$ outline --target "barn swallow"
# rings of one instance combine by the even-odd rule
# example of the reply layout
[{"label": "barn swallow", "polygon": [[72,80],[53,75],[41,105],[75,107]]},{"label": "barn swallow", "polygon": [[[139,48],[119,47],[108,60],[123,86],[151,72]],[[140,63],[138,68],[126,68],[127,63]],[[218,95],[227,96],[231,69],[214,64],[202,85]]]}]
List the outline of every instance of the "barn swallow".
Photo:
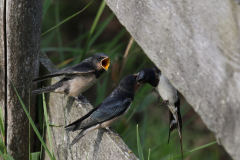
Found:
[{"label": "barn swallow", "polygon": [[170,123],[169,127],[169,131],[168,144],[170,139],[170,134],[172,130],[177,129],[179,134],[181,147],[182,157],[183,159],[182,142],[182,122],[180,110],[180,100],[179,98],[177,89],[172,85],[165,75],[163,75],[161,71],[156,67],[152,68],[145,68],[141,70],[138,74],[138,75],[137,79],[140,84],[147,83],[148,83],[154,87],[157,91],[165,104],[168,106],[169,110]]},{"label": "barn swallow", "polygon": [[44,76],[35,79],[32,81],[41,81],[54,77],[64,75],[66,76],[58,82],[52,85],[48,86],[44,88],[38,89],[32,92],[34,95],[49,92],[53,92],[65,94],[68,96],[74,97],[79,103],[83,97],[81,94],[82,93],[91,87],[105,71],[107,71],[110,64],[110,61],[109,56],[103,53],[97,53],[93,55],[93,56],[86,59],[80,63],[76,65],[69,67],[66,68],[53,73],[48,74]]},{"label": "barn swallow", "polygon": [[140,85],[136,79],[137,78],[137,74],[133,74],[127,76],[122,79],[119,85],[102,103],[95,107],[88,113],[79,119],[65,127],[66,131],[71,131],[82,130],[74,139],[70,145],[71,148],[78,140],[79,140],[85,135],[97,129],[103,128],[105,130],[110,133],[118,134],[111,129],[110,125],[117,120],[127,112],[131,105],[134,98],[135,92],[139,89]]}]

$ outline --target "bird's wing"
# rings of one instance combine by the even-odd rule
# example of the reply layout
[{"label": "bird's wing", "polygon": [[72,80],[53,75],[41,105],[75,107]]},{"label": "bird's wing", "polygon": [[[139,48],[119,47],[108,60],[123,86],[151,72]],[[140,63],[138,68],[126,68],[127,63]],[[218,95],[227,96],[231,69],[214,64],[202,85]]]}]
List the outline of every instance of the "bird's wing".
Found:
[{"label": "bird's wing", "polygon": [[177,90],[177,94],[178,100],[175,104],[176,109],[177,107],[177,111],[179,126],[181,133],[182,131],[182,121],[180,109],[180,102],[179,93]]},{"label": "bird's wing", "polygon": [[83,121],[80,127],[82,129],[84,129],[100,123],[102,123],[117,117],[123,114],[130,106],[132,102],[133,101],[129,98],[127,98],[121,101],[113,101],[107,102],[102,104],[102,106],[91,114],[87,119]]},{"label": "bird's wing", "polygon": [[53,73],[48,74],[44,76],[36,78],[37,79],[33,79],[33,83],[35,81],[41,81],[54,77],[63,75],[76,74],[77,74],[94,73],[95,71],[94,67],[91,64],[91,57],[87,59],[76,65],[69,67],[66,68]]},{"label": "bird's wing", "polygon": [[79,119],[70,124],[66,126],[65,125],[65,130],[68,131],[74,131],[78,129],[73,130],[74,128],[78,128],[79,125],[80,127],[81,122],[87,118],[95,111],[102,105],[102,103],[100,104],[99,105],[95,107],[85,115]]},{"label": "bird's wing", "polygon": [[[177,107],[177,111],[178,125],[177,124],[178,127],[177,128],[179,133],[180,141],[181,148],[182,158],[183,160],[183,156],[182,141],[182,120],[180,110],[180,100],[178,97],[178,101],[175,103],[175,107]],[[178,92],[177,93],[178,95]]]}]

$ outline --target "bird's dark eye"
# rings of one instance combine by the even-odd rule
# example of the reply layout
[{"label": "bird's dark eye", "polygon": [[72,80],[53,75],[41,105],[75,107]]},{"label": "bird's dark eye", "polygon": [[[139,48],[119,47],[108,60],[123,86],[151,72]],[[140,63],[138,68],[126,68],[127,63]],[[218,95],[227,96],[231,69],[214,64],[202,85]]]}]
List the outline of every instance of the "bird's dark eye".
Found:
[{"label": "bird's dark eye", "polygon": [[97,58],[100,60],[103,58],[101,57]]}]

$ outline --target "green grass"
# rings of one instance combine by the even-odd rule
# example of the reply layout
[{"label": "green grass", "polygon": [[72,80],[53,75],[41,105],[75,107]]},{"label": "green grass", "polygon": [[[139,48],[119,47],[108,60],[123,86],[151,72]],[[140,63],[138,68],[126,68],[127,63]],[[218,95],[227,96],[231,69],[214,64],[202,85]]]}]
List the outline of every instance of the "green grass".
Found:
[{"label": "green grass", "polygon": [[151,149],[149,149],[148,158],[148,160],[150,160],[150,155]]},{"label": "green grass", "polygon": [[104,9],[106,5],[105,1],[102,1],[101,5],[100,6],[96,16],[92,25],[89,33],[87,38],[86,45],[87,43],[86,47],[87,45],[85,53],[87,52],[90,46],[88,46],[89,43],[91,39],[91,37],[96,27],[100,17],[101,16]]},{"label": "green grass", "polygon": [[140,160],[144,160],[143,151],[142,153],[142,148],[141,144],[140,139],[138,128],[138,124],[136,128],[137,136],[137,142],[138,152],[139,158]]},{"label": "green grass", "polygon": [[46,104],[45,97],[44,93],[42,93],[43,101],[43,105],[44,113],[45,121],[47,129],[48,138],[49,140],[50,148],[52,152],[53,158],[54,156],[54,154],[52,144],[52,140],[50,130],[48,117]]},{"label": "green grass", "polygon": [[21,104],[29,120],[29,123],[30,121],[32,127],[40,141],[51,160],[52,160],[56,159],[54,157],[54,155],[52,155],[46,145],[39,132],[30,115],[22,100],[19,95],[14,85],[12,84],[14,89]]},{"label": "green grass", "polygon": [[90,3],[81,10],[78,12],[70,16],[59,23],[46,31],[40,35],[42,36],[46,34],[54,29],[58,27],[69,20],[76,16],[82,12],[87,8],[89,7],[89,5],[94,1],[92,0]]},{"label": "green grass", "polygon": [[[217,143],[217,141],[213,142],[212,142],[202,146],[198,147],[183,154],[184,155],[186,155],[194,152],[199,150],[210,146]],[[183,155],[178,155],[174,157],[173,158],[181,157]]]},{"label": "green grass", "polygon": [[[31,125],[29,121],[29,160],[33,159],[31,157]],[[31,102],[30,104],[30,94],[29,95],[29,100],[28,105],[29,103],[28,109],[29,113],[31,113],[30,106]],[[30,89],[29,88],[29,93],[30,93]]]},{"label": "green grass", "polygon": [[0,128],[1,132],[0,143],[0,155],[3,159],[8,160],[13,160],[13,159],[9,154],[7,151],[5,144],[5,135],[4,122],[3,117],[2,108],[0,105]]},{"label": "green grass", "polygon": [[32,153],[31,153],[30,157],[31,155],[30,159],[31,157],[31,160],[39,160],[40,158],[41,152],[34,152]]}]

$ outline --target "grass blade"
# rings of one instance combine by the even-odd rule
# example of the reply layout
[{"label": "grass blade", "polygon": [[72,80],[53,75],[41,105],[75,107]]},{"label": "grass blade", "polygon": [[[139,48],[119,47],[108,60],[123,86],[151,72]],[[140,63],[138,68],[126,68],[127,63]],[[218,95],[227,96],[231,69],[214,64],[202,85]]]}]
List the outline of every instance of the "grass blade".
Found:
[{"label": "grass blade", "polygon": [[1,137],[4,145],[5,143],[5,135],[4,124],[3,117],[2,108],[0,105],[0,117],[1,115],[0,120],[0,125],[1,133]]},{"label": "grass blade", "polygon": [[52,152],[52,156],[54,153],[53,154],[52,142],[50,130],[48,117],[46,104],[44,92],[43,94],[42,92],[43,102],[44,115],[47,128],[47,131],[49,139],[50,147]]},{"label": "grass blade", "polygon": [[[102,82],[98,81],[97,84],[97,95],[98,95],[95,102],[95,106],[99,104],[103,101],[107,91],[106,87],[107,89],[108,79],[104,79],[103,83],[101,85],[100,83]],[[106,78],[109,74],[109,73],[108,71],[106,74]]]},{"label": "grass blade", "polygon": [[[62,140],[61,149],[61,158],[60,159],[62,160],[63,155],[62,157],[63,150],[64,140],[65,133],[65,130],[63,130]],[[64,120],[65,118],[64,122],[64,126],[66,126],[66,118],[67,110],[65,106],[64,109]]]},{"label": "grass blade", "polygon": [[150,155],[151,149],[149,149],[148,158],[148,160],[150,160]]},{"label": "grass blade", "polygon": [[[60,20],[59,19],[59,0],[56,0],[55,10],[56,24],[59,24]],[[60,31],[60,27],[57,27],[56,29],[57,35],[57,39],[59,47],[60,48],[62,48],[62,43]],[[64,55],[61,49],[60,52],[60,57],[61,61],[64,61]]]},{"label": "grass blade", "polygon": [[107,41],[107,45],[105,45],[105,52],[109,52],[110,48],[111,49],[118,44],[120,40],[126,32],[126,30],[124,27],[114,38],[114,39],[108,42]]},{"label": "grass blade", "polygon": [[35,153],[31,153],[31,160],[40,160],[40,153],[42,152],[33,152]]},{"label": "grass blade", "polygon": [[2,108],[0,105],[0,117],[1,115],[0,120],[0,127],[1,131],[0,146],[0,155],[5,159],[4,157],[8,156],[7,155],[7,151],[5,145],[5,135],[4,124],[3,117]]},{"label": "grass blade", "polygon": [[43,121],[44,117],[43,119],[43,108],[42,104],[43,106],[42,101],[42,96],[40,95],[37,96],[38,100],[37,109],[38,115],[39,129],[40,129],[39,132],[42,132],[44,126]]},{"label": "grass blade", "polygon": [[44,37],[41,38],[41,48],[51,46],[55,39],[56,32],[50,32],[49,34]]},{"label": "grass blade", "polygon": [[138,149],[139,157],[140,160],[144,160],[144,158],[141,145],[139,134],[138,128],[138,124],[137,127],[137,145]]},{"label": "grass blade", "polygon": [[1,155],[4,154],[2,155],[6,154],[6,148],[3,140],[2,139],[1,137],[0,139],[0,153]]},{"label": "grass blade", "polygon": [[55,51],[62,52],[60,51],[64,52],[62,51],[69,52],[80,52],[84,50],[77,48],[68,48],[70,47],[64,48],[66,47],[62,48],[51,47],[47,47],[45,48],[40,49],[45,52],[51,51]]},{"label": "grass blade", "polygon": [[3,115],[1,105],[0,107],[0,128],[1,132],[0,143],[0,157],[1,157],[6,160],[15,160],[8,154],[5,144],[5,133],[3,119]]},{"label": "grass blade", "polygon": [[128,44],[124,54],[122,62],[120,66],[119,76],[121,76],[123,71],[123,69],[125,65],[127,57],[132,46],[134,42],[134,41],[133,37],[131,37]]},{"label": "grass blade", "polygon": [[105,23],[104,21],[100,27],[99,27],[97,31],[91,39],[89,43],[89,46],[88,47],[92,46],[92,45],[100,35],[103,31],[113,18],[114,16],[114,14],[111,14],[105,21]]},{"label": "grass blade", "polygon": [[89,5],[94,1],[92,0],[91,2],[80,11],[76,13],[65,19],[55,26],[51,28],[45,32],[40,35],[42,36],[54,29],[67,21],[71,19],[79,14],[87,8],[89,7]]},{"label": "grass blade", "polygon": [[104,9],[106,4],[104,0],[103,0],[100,6],[96,16],[93,23],[88,36],[87,42],[89,42],[90,39],[92,34],[94,31],[98,22],[101,15]]},{"label": "grass blade", "polygon": [[86,46],[84,53],[88,53],[89,49],[90,47],[91,49],[91,47],[98,37],[100,36],[103,31],[113,18],[114,16],[114,14],[111,14],[101,25],[97,30],[97,31],[89,41]]},{"label": "grass blade", "polygon": [[[44,139],[45,128],[44,125],[44,119],[41,120],[43,120],[42,123],[43,124],[42,129],[43,127],[42,132],[42,139]],[[40,154],[40,159],[42,159],[42,157],[43,153],[42,155],[43,149],[43,145],[41,145]]]},{"label": "grass blade", "polygon": [[44,0],[43,7],[43,16],[42,14],[43,20],[52,2],[52,0]]},{"label": "grass blade", "polygon": [[[210,146],[217,143],[217,141],[213,142],[207,144],[194,149],[184,153],[183,155],[184,155],[186,155],[196,151]],[[173,158],[181,157],[182,155],[181,154],[174,157]]]},{"label": "grass blade", "polygon": [[1,152],[0,151],[0,155],[6,160],[14,160],[9,154],[5,155]]},{"label": "grass blade", "polygon": [[[31,140],[31,133],[30,128],[31,130],[30,121],[29,123],[29,160],[31,160],[31,142],[30,144]],[[28,106],[29,110],[29,113],[31,113],[30,110],[30,94],[31,96],[30,92],[30,88],[29,91],[29,108]]]},{"label": "grass blade", "polygon": [[63,127],[61,125],[51,124],[49,124],[49,126],[54,127]]},{"label": "grass blade", "polygon": [[57,65],[57,68],[60,68],[65,66],[71,62],[74,61],[75,57],[71,57],[73,58],[70,58]]},{"label": "grass blade", "polygon": [[32,119],[30,116],[30,115],[25,106],[16,89],[14,85],[12,84],[15,91],[24,110],[33,128],[36,134],[41,142],[47,153],[52,160],[54,159],[48,149],[39,132]]},{"label": "grass blade", "polygon": [[[7,156],[5,155],[1,152],[0,151],[0,155],[3,159],[7,160]],[[2,147],[1,145],[0,147]]]},{"label": "grass blade", "polygon": [[85,31],[87,32],[82,33],[75,39],[67,44],[68,47],[70,47],[78,44],[89,35],[89,31]]},{"label": "grass blade", "polygon": [[104,0],[103,0],[100,6],[96,16],[93,23],[89,33],[88,36],[86,43],[87,45],[86,44],[87,48],[86,46],[84,53],[87,53],[90,47],[89,43],[92,35],[95,29],[101,15],[104,9],[106,4]]}]

